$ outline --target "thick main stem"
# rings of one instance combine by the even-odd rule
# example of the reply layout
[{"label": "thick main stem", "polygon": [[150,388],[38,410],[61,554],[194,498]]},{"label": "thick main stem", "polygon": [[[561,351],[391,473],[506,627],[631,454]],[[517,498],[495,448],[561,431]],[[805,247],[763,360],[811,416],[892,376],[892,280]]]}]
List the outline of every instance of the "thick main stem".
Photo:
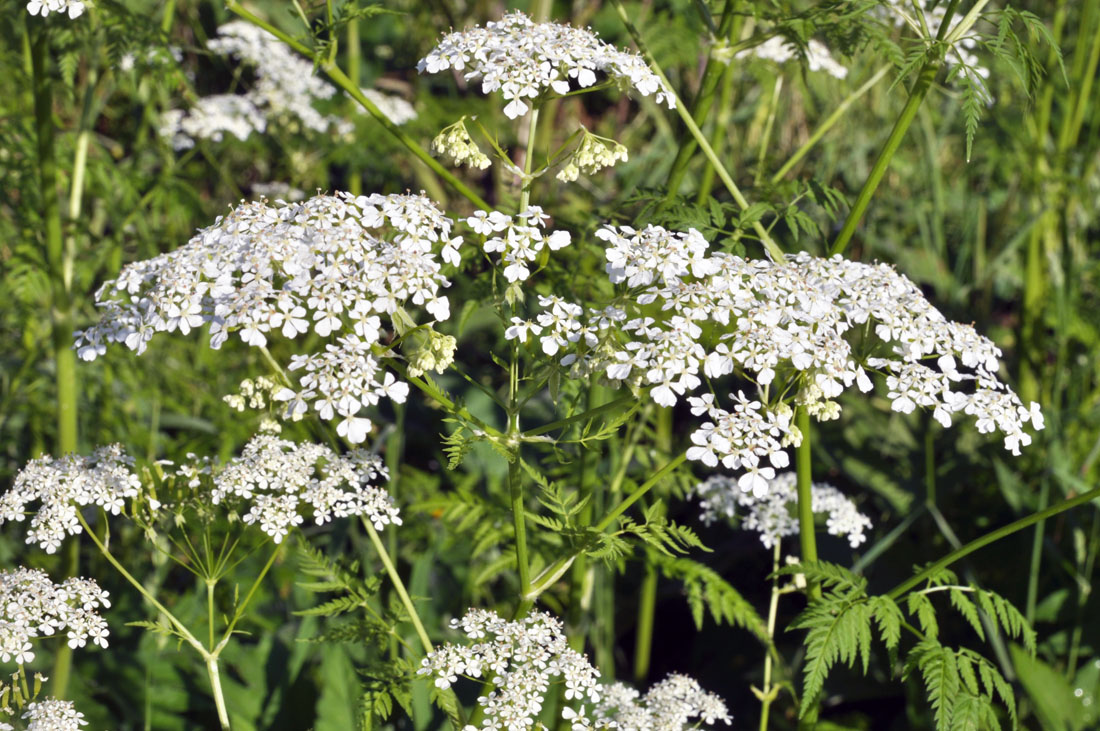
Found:
[{"label": "thick main stem", "polygon": [[[806,563],[817,562],[816,539],[812,501],[812,447],[810,430],[811,426],[808,410],[804,407],[798,407],[795,424],[801,433],[801,441],[796,450],[797,488],[799,529],[801,560]],[[809,593],[812,598],[821,598],[820,587],[813,583],[809,588]]]},{"label": "thick main stem", "polygon": [[222,688],[221,683],[217,657],[213,655],[208,655],[205,663],[214,698],[220,725],[223,731],[229,731],[230,725]]}]

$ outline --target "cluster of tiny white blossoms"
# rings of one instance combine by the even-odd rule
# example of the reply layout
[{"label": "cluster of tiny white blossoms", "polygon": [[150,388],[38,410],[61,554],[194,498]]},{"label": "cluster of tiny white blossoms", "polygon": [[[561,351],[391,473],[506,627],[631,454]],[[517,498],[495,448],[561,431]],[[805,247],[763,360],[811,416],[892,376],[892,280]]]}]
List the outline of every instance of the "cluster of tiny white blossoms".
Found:
[{"label": "cluster of tiny white blossoms", "polygon": [[781,36],[773,36],[766,41],[752,48],[741,51],[735,56],[739,59],[753,57],[771,61],[781,65],[794,58],[804,57],[810,72],[823,71],[838,79],[845,79],[849,71],[846,67],[834,60],[827,47],[815,39],[810,39],[806,45],[804,56],[798,53],[797,47],[787,39]]},{"label": "cluster of tiny white blossoms", "polygon": [[[60,458],[45,456],[30,461],[16,476],[11,489],[0,498],[0,525],[7,521],[23,521],[28,512],[32,512],[26,539],[26,543],[36,543],[48,553],[56,553],[66,535],[78,535],[82,530],[76,512],[85,506],[96,505],[117,516],[124,508],[126,499],[133,499],[139,495],[140,480],[131,470],[135,460],[124,453],[119,444],[99,448],[88,457],[70,455]],[[37,510],[29,507],[38,502]]]},{"label": "cluster of tiny white blossoms", "polygon": [[566,701],[583,700],[598,702],[600,697],[599,673],[584,656],[572,649],[562,631],[561,622],[547,613],[535,612],[517,621],[507,621],[490,610],[470,609],[461,620],[451,620],[452,628],[461,630],[473,643],[468,645],[447,644],[431,652],[422,662],[419,674],[434,676],[436,687],[447,689],[462,676],[491,679],[496,688],[478,700],[486,716],[481,728],[519,730],[533,728],[551,683],[557,680],[564,682]]},{"label": "cluster of tiny white blossoms", "polygon": [[[795,507],[797,503],[797,475],[793,472],[784,472],[769,480],[765,493],[745,492],[734,478],[723,475],[714,475],[694,488],[693,495],[699,498],[703,523],[710,524],[715,521],[740,519],[742,528],[759,532],[761,541],[766,548],[774,547],[783,537],[797,535],[799,528]],[[871,519],[858,511],[854,502],[833,486],[815,482],[811,487],[811,504],[813,513],[826,515],[826,528],[829,534],[847,538],[851,547],[856,548],[866,540],[865,531],[871,528]]]},{"label": "cluster of tiny white blossoms", "polygon": [[592,176],[604,168],[613,166],[619,161],[626,161],[628,157],[628,152],[626,147],[617,141],[595,135],[584,129],[581,142],[571,154],[567,162],[558,173],[556,177],[563,182],[573,182],[581,175]]},{"label": "cluster of tiny white blossoms", "polygon": [[467,225],[477,233],[486,237],[483,247],[485,252],[500,253],[504,277],[511,283],[523,283],[532,275],[529,266],[534,263],[544,247],[556,251],[570,244],[570,232],[558,230],[545,237],[542,230],[549,218],[539,206],[531,206],[514,217],[495,211],[489,212],[479,211],[466,219]]},{"label": "cluster of tiny white blossoms", "polygon": [[[207,41],[207,48],[214,54],[237,60],[255,69],[255,83],[242,94],[215,94],[198,98],[188,110],[168,110],[161,115],[160,135],[169,139],[176,150],[190,149],[200,138],[221,141],[227,133],[243,141],[253,133],[264,134],[270,122],[293,131],[300,127],[315,133],[325,133],[332,129],[339,135],[348,135],[353,126],[346,120],[336,116],[323,114],[316,109],[315,103],[335,97],[336,88],[316,76],[312,65],[267,31],[245,21],[233,21],[219,27],[217,36]],[[395,124],[403,124],[415,118],[417,113],[407,101],[372,89],[363,89],[363,93]]]},{"label": "cluster of tiny white blossoms", "polygon": [[[23,729],[27,731],[78,731],[83,726],[87,726],[88,722],[84,718],[83,713],[77,711],[74,702],[50,698],[39,701],[33,701],[28,704],[21,718],[27,722]],[[5,722],[0,722],[0,731],[15,731],[15,727]]]},{"label": "cluster of tiny white blossoms", "polygon": [[[599,374],[635,389],[647,389],[656,403],[668,407],[687,397],[694,413],[708,418],[693,435],[689,458],[732,469],[747,469],[741,487],[762,494],[775,471],[790,463],[784,448],[801,442],[788,404],[768,402],[770,395],[794,388],[795,403],[820,421],[839,417],[837,397],[854,384],[864,393],[874,388],[865,367],[884,373],[893,410],[906,413],[923,406],[946,428],[957,414],[975,416],[980,433],[1003,432],[1005,447],[1015,455],[1032,440],[1022,427],[1044,428],[1038,404],[1023,405],[1013,391],[996,377],[1001,351],[971,326],[949,321],[925,299],[919,288],[888,265],[819,258],[803,252],[779,262],[746,259],[723,253],[707,254],[708,244],[696,230],[678,234],[652,225],[641,231],[607,226],[596,235],[606,242],[606,271],[620,293],[607,307],[588,310],[555,297],[539,298],[544,310],[537,318],[546,354],[561,354],[575,377]],[[731,396],[733,409],[723,408],[713,395],[691,396],[705,376],[713,380],[731,374],[753,380],[760,391],[759,401],[741,392]],[[859,362],[848,336],[861,335],[861,352],[879,353]],[[533,323],[514,322],[516,336],[525,338]]]},{"label": "cluster of tiny white blossoms", "polygon": [[[675,673],[651,688],[644,696],[623,683],[598,684],[600,673],[581,654],[570,648],[559,621],[548,613],[537,612],[517,621],[505,620],[490,610],[470,609],[462,619],[451,620],[451,627],[464,633],[471,642],[468,646],[449,643],[427,654],[418,673],[435,677],[435,686],[446,690],[462,676],[490,679],[495,687],[488,695],[478,699],[484,714],[482,729],[517,731],[535,728],[551,683],[563,682],[566,705],[560,715],[573,731],[592,729],[620,729],[624,731],[680,731],[702,723],[732,722],[722,698],[702,690],[695,680]],[[464,731],[479,731],[469,724]]]},{"label": "cluster of tiny white blossoms", "polygon": [[470,135],[465,124],[465,116],[463,118],[443,129],[432,141],[432,151],[438,155],[444,155],[450,157],[453,163],[458,166],[465,165],[479,169],[486,169],[492,164],[489,157],[485,155]]},{"label": "cluster of tiny white blossoms", "polygon": [[450,286],[435,255],[458,264],[461,238],[450,238],[452,222],[423,195],[357,196],[339,193],[315,196],[301,203],[244,202],[178,250],[126,266],[117,279],[108,282],[96,293],[102,321],[75,336],[79,357],[90,361],[104,352],[107,343],[122,343],[140,354],[156,332],[188,332],[209,323],[211,347],[219,348],[234,331],[249,346],[265,346],[271,334],[294,340],[312,333],[332,340],[319,352],[294,355],[289,369],[301,372],[298,391],[286,387],[274,397],[287,403],[285,416],[298,419],[312,407],[325,420],[342,417],[337,431],[355,444],[365,440],[372,423],[357,414],[385,397],[403,403],[409,387],[383,368],[379,358],[390,354],[382,316],[387,316],[399,336],[413,329],[411,340],[429,342],[411,357],[410,373],[431,367],[441,373],[451,362],[455,341],[415,326],[405,308],[419,306],[440,322],[450,317],[450,304],[440,289]]},{"label": "cluster of tiny white blossoms", "polygon": [[245,523],[256,524],[278,544],[292,528],[302,524],[307,510],[318,526],[332,519],[363,515],[380,531],[388,524],[401,525],[399,511],[389,494],[372,483],[388,479],[388,473],[380,457],[364,450],[357,450],[341,455],[323,445],[284,440],[271,433],[261,433],[251,439],[239,455],[221,467],[208,459],[187,455],[192,462],[179,467],[176,474],[193,489],[209,486],[211,502],[216,505],[226,501],[242,501],[249,506],[242,519]]},{"label": "cluster of tiny white blossoms", "polygon": [[92,579],[73,577],[55,585],[43,571],[20,567],[13,570],[0,571],[0,661],[24,664],[33,660],[35,655],[31,641],[41,637],[54,636],[64,632],[71,648],[84,647],[88,641],[106,649],[108,633],[107,622],[96,612],[100,607],[109,608],[108,594]]},{"label": "cluster of tiny white blossoms", "polygon": [[550,23],[535,24],[524,13],[514,12],[486,25],[448,34],[418,65],[419,72],[437,73],[450,69],[462,72],[467,80],[480,78],[483,94],[499,91],[508,102],[503,111],[512,120],[528,112],[530,101],[548,93],[566,94],[574,87],[587,88],[597,84],[599,72],[626,83],[644,96],[655,94],[658,102],[674,108],[675,98],[639,55],[620,50],[600,40],[591,30]]},{"label": "cluster of tiny white blossoms", "polygon": [[30,15],[35,16],[40,15],[45,18],[52,12],[60,13],[65,12],[71,20],[80,16],[85,11],[86,3],[79,0],[31,0],[26,4],[26,9]]},{"label": "cluster of tiny white blossoms", "polygon": [[[697,681],[683,674],[673,673],[649,689],[643,696],[635,688],[619,682],[603,687],[601,700],[595,707],[595,725],[581,725],[579,728],[613,728],[625,731],[681,731],[688,728],[696,728],[700,722],[709,726],[721,721],[728,726],[733,721],[724,702],[720,697],[701,688]],[[574,731],[578,730],[578,725],[573,725]]]}]

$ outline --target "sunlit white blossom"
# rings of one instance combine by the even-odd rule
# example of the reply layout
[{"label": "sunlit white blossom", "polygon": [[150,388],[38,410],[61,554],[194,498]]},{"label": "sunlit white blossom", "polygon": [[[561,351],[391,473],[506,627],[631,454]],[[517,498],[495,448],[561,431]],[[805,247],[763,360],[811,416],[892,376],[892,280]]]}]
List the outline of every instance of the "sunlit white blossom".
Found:
[{"label": "sunlit white blossom", "polygon": [[[770,548],[785,537],[797,535],[799,531],[797,513],[797,475],[793,472],[783,472],[767,481],[766,490],[760,493],[744,490],[734,478],[723,475],[714,475],[694,488],[693,494],[700,499],[701,519],[708,524],[718,520],[739,520],[742,528],[758,532],[764,546]],[[851,547],[856,548],[866,540],[865,531],[871,528],[871,519],[858,511],[853,501],[831,485],[815,482],[811,488],[811,504],[814,514],[825,514],[828,534],[847,538]]]},{"label": "sunlit white blossom", "polygon": [[396,125],[403,125],[417,118],[417,113],[414,107],[406,100],[398,96],[384,93],[375,89],[364,88],[360,90],[366,98],[372,102],[389,121]]},{"label": "sunlit white blossom", "polygon": [[[680,233],[652,226],[640,231],[627,227],[604,227],[595,235],[605,242],[608,279],[620,292],[608,307],[585,309],[555,296],[542,296],[537,317],[544,353],[555,356],[577,377],[599,375],[648,394],[660,406],[672,406],[687,397],[695,415],[707,417],[692,435],[688,458],[744,471],[741,486],[764,495],[768,481],[790,461],[784,448],[801,442],[788,405],[775,402],[770,394],[790,389],[793,403],[821,421],[837,418],[842,410],[837,397],[854,386],[864,393],[873,389],[872,373],[882,373],[893,409],[903,412],[925,407],[946,427],[960,414],[975,416],[980,433],[1001,431],[1006,448],[1015,453],[1032,440],[1023,427],[1044,428],[1038,404],[1024,406],[1014,392],[996,377],[1002,351],[970,325],[949,321],[927,301],[919,288],[890,266],[849,261],[837,256],[825,260],[803,252],[779,262],[746,259],[723,253],[709,253],[709,245],[696,230]],[[730,407],[710,394],[695,396],[705,377],[714,380],[731,374],[755,382],[760,395],[730,394]]]},{"label": "sunlit white blossom", "polygon": [[387,524],[400,525],[402,521],[391,496],[373,483],[388,479],[388,473],[380,457],[364,450],[355,450],[346,454],[338,454],[326,446],[312,443],[297,443],[282,439],[270,433],[261,433],[248,442],[241,454],[223,465],[189,455],[189,461],[177,469],[177,476],[193,489],[208,489],[212,504],[240,501],[244,522],[257,525],[277,543],[309,516],[318,526],[336,518],[362,515],[380,531]]},{"label": "sunlit white blossom", "polygon": [[[116,279],[108,282],[96,293],[102,321],[76,335],[78,355],[88,361],[103,353],[107,343],[122,343],[140,354],[156,332],[189,331],[209,324],[211,347],[219,348],[233,332],[250,346],[264,347],[271,337],[300,338],[311,332],[329,340],[320,351],[295,355],[288,368],[298,374],[299,389],[284,388],[274,399],[286,403],[288,418],[312,409],[324,420],[361,418],[358,412],[386,398],[402,402],[408,388],[394,385],[393,374],[384,369],[379,358],[389,353],[386,319],[400,335],[416,326],[404,309],[420,307],[437,321],[450,317],[450,303],[440,291],[451,283],[443,276],[436,253],[456,261],[461,239],[450,237],[452,222],[430,201],[421,195],[359,196],[340,193],[315,196],[301,203],[245,202],[175,251],[125,267]],[[418,327],[409,343],[416,372],[423,372],[425,363],[441,372],[452,361],[454,339]],[[349,433],[349,439],[366,439],[362,420]]]},{"label": "sunlit white blossom", "polygon": [[603,42],[590,30],[552,23],[533,23],[524,13],[514,12],[495,22],[446,35],[432,51],[417,64],[420,72],[437,73],[451,69],[463,73],[467,80],[480,79],[482,92],[486,94],[499,91],[508,102],[503,111],[512,120],[529,111],[531,101],[549,93],[564,94],[575,88],[589,88],[597,83],[600,73],[620,81],[645,96],[655,94],[656,100],[674,106],[674,97],[638,54],[623,51]]},{"label": "sunlit white blossom", "polygon": [[486,252],[498,253],[503,267],[502,272],[507,282],[522,283],[530,277],[540,253],[545,248],[556,251],[570,244],[571,240],[569,232],[558,230],[544,237],[543,230],[547,220],[540,207],[533,206],[513,217],[494,211],[490,214],[480,210],[465,221],[474,231],[487,237],[483,247]]},{"label": "sunlit white blossom", "polygon": [[51,698],[29,702],[21,718],[27,721],[24,731],[78,731],[83,726],[87,726],[88,722],[84,718],[83,713],[77,711],[74,703],[70,701]]},{"label": "sunlit white blossom", "polygon": [[[418,673],[433,677],[436,687],[447,690],[462,677],[491,680],[494,687],[488,695],[477,699],[485,717],[479,729],[521,731],[543,727],[537,721],[552,684],[564,685],[561,717],[572,731],[592,729],[619,729],[623,731],[679,731],[721,721],[727,725],[732,721],[724,702],[717,696],[702,690],[694,679],[675,673],[650,688],[644,696],[623,683],[599,685],[600,674],[583,655],[570,648],[560,621],[546,612],[535,612],[519,620],[509,622],[490,610],[470,609],[462,619],[451,620],[451,628],[464,632],[467,644],[449,643],[427,654]],[[479,727],[468,725],[464,731],[478,731]]]},{"label": "sunlit white blossom", "polygon": [[78,17],[84,12],[85,8],[89,3],[82,2],[81,0],[29,0],[26,6],[26,8],[30,15],[35,16],[39,15],[45,17],[52,13],[66,13],[70,19],[74,19]]},{"label": "sunlit white blossom", "polygon": [[0,524],[9,521],[21,522],[31,513],[26,543],[36,543],[48,553],[56,553],[66,535],[75,535],[83,531],[76,512],[87,506],[96,505],[116,516],[125,509],[126,501],[138,496],[141,480],[131,471],[135,460],[123,452],[121,445],[116,444],[99,448],[87,457],[73,455],[57,458],[45,456],[32,460],[17,474],[9,491],[0,496]]},{"label": "sunlit white blossom", "polygon": [[0,571],[0,662],[30,663],[35,657],[32,641],[44,637],[65,635],[70,648],[85,647],[88,642],[107,648],[108,625],[97,610],[111,606],[107,593],[92,579],[72,577],[59,584],[54,584],[44,571],[20,567],[13,570]]},{"label": "sunlit white blossom", "polygon": [[741,51],[735,57],[739,59],[753,57],[769,60],[777,64],[782,64],[794,58],[805,57],[808,69],[813,72],[823,71],[838,79],[846,78],[848,71],[846,67],[834,60],[827,47],[815,39],[809,40],[801,57],[796,46],[783,36],[775,36],[752,48]]}]

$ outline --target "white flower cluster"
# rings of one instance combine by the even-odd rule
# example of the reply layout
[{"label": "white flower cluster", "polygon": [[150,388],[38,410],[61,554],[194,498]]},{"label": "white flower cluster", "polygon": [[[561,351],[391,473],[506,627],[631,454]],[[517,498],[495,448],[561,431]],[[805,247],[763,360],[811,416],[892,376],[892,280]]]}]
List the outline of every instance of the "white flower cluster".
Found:
[{"label": "white flower cluster", "polygon": [[[650,688],[643,697],[635,688],[618,682],[603,688],[603,697],[596,707],[596,728],[615,728],[624,731],[679,731],[697,727],[700,722],[709,726],[721,721],[728,726],[733,721],[724,702],[719,696],[703,690],[695,679],[675,672]],[[593,728],[586,725],[580,728]]]},{"label": "white flower cluster", "polygon": [[262,133],[266,130],[267,118],[250,97],[233,94],[217,94],[200,98],[189,110],[173,109],[161,113],[159,135],[169,139],[174,150],[180,151],[193,148],[197,139],[206,139],[221,143],[227,134],[245,141],[253,132]]},{"label": "white flower cluster", "polygon": [[479,211],[465,220],[467,225],[477,233],[487,238],[482,248],[487,252],[499,253],[504,266],[503,275],[511,283],[522,283],[532,275],[528,265],[535,262],[544,247],[556,251],[570,244],[571,238],[568,231],[555,231],[544,238],[542,229],[549,218],[539,206],[532,206],[514,217],[495,211],[489,212]]},{"label": "white flower cluster", "polygon": [[26,6],[26,10],[33,16],[41,15],[42,17],[46,17],[52,12],[60,13],[65,12],[71,20],[80,16],[85,11],[86,3],[79,0],[29,0]]},{"label": "white flower cluster", "polygon": [[[800,56],[795,45],[782,36],[775,36],[752,48],[744,50],[736,54],[738,59],[753,57],[771,61],[781,65],[792,59]],[[811,38],[807,43],[804,56],[809,70],[814,72],[823,71],[836,78],[845,79],[849,71],[846,67],[834,60],[828,48],[820,42]]]},{"label": "white flower cluster", "polygon": [[490,158],[485,155],[470,135],[465,125],[465,116],[457,122],[445,128],[433,139],[431,147],[433,152],[439,155],[449,156],[455,165],[459,166],[464,165],[484,170],[492,164]]},{"label": "white flower cluster", "polygon": [[[0,498],[0,525],[7,521],[23,521],[28,512],[33,512],[26,538],[26,543],[36,543],[49,554],[56,553],[66,535],[76,535],[82,531],[76,512],[85,506],[97,505],[117,516],[125,507],[125,500],[137,497],[141,481],[131,470],[135,460],[123,452],[119,444],[101,447],[88,457],[70,455],[57,459],[47,455],[31,461],[16,475],[11,489]],[[32,511],[28,506],[38,502],[38,511]]]},{"label": "white flower cluster", "polygon": [[[293,52],[289,47],[267,31],[248,22],[237,20],[219,27],[217,36],[207,41],[207,47],[213,54],[235,59],[255,69],[255,83],[242,94],[218,94],[200,97],[189,110],[168,110],[161,115],[160,135],[170,139],[175,150],[190,149],[198,139],[222,140],[227,133],[245,141],[252,133],[264,133],[271,122],[294,131],[300,127],[315,133],[325,133],[333,129],[339,135],[348,135],[353,127],[346,120],[319,112],[314,105],[335,96],[336,88],[315,75],[313,65]],[[395,124],[403,124],[415,118],[417,113],[407,101],[372,89],[363,89],[363,93]]]},{"label": "white flower cluster", "polygon": [[[1032,442],[1023,425],[1042,430],[1044,420],[1037,404],[1025,407],[1013,391],[996,377],[1001,351],[971,326],[949,321],[925,299],[919,287],[887,265],[818,258],[803,252],[778,263],[707,252],[707,242],[694,230],[684,234],[653,226],[642,230],[606,227],[597,235],[606,242],[607,273],[621,294],[607,307],[588,311],[555,297],[540,298],[544,311],[536,318],[541,331],[534,331],[529,323],[515,323],[517,336],[540,332],[546,354],[563,353],[562,364],[571,366],[574,376],[600,374],[636,389],[646,388],[656,403],[669,407],[699,387],[704,375],[714,380],[732,373],[755,381],[762,393],[759,401],[738,392],[729,411],[709,395],[688,398],[694,413],[709,418],[692,437],[691,459],[749,470],[741,487],[763,493],[776,468],[786,467],[789,460],[782,448],[800,443],[801,435],[793,426],[789,406],[769,403],[769,394],[793,391],[796,403],[821,421],[838,417],[841,408],[835,399],[853,384],[865,393],[874,387],[864,367],[884,372],[893,410],[908,413],[918,406],[933,409],[933,416],[946,427],[957,413],[976,417],[979,432],[1001,431],[1012,454]],[[873,353],[860,363],[848,337],[861,337],[860,351]]]},{"label": "white flower cluster", "polygon": [[[452,629],[461,629],[472,643],[468,645],[447,644],[425,657],[418,674],[434,676],[436,686],[446,690],[462,676],[490,679],[495,688],[479,701],[484,714],[482,729],[521,731],[535,727],[551,682],[564,682],[564,699],[568,704],[560,714],[571,730],[618,729],[622,731],[680,731],[699,723],[732,722],[724,702],[717,696],[702,690],[694,679],[675,673],[651,688],[644,696],[622,683],[598,685],[599,673],[584,656],[569,647],[560,622],[548,613],[536,612],[518,621],[506,621],[490,610],[470,609],[461,620],[451,620]],[[469,725],[463,731],[478,731],[477,727]]]},{"label": "white flower cluster", "polygon": [[[321,352],[293,356],[290,370],[301,371],[300,390],[283,389],[274,398],[287,402],[287,417],[301,416],[311,406],[325,420],[343,417],[338,430],[353,443],[363,442],[372,424],[356,414],[385,397],[402,403],[409,388],[383,369],[378,357],[389,353],[382,317],[387,316],[400,335],[415,326],[403,308],[421,306],[436,320],[448,319],[451,306],[440,290],[449,284],[434,253],[456,264],[461,238],[450,238],[452,222],[430,201],[421,195],[357,196],[340,193],[316,196],[298,204],[247,202],[199,233],[181,249],[125,267],[117,279],[106,283],[96,295],[103,316],[97,325],[76,334],[76,347],[82,359],[91,360],[104,352],[107,343],[121,343],[141,354],[154,333],[178,331],[184,334],[209,322],[212,348],[220,347],[233,331],[248,345],[264,346],[273,332],[291,340],[312,332],[324,338],[334,337]],[[431,338],[431,365],[440,372],[449,365],[454,342]]]},{"label": "white flower cluster", "polygon": [[361,92],[368,98],[389,121],[398,126],[403,125],[416,119],[418,115],[413,105],[401,97],[384,93],[372,88],[361,88]]},{"label": "white flower cluster", "polygon": [[419,674],[435,676],[435,686],[447,689],[462,676],[491,679],[496,687],[479,701],[486,714],[482,729],[505,730],[533,729],[551,682],[560,679],[565,685],[564,697],[567,701],[588,699],[595,703],[600,699],[599,673],[584,656],[572,649],[563,633],[560,621],[547,613],[535,612],[517,621],[506,621],[490,610],[470,609],[462,619],[450,621],[452,628],[462,630],[473,643],[469,645],[447,644],[430,653],[422,662]]},{"label": "white flower cluster", "polygon": [[[782,538],[798,534],[799,528],[796,512],[797,500],[797,475],[793,472],[784,472],[768,480],[766,492],[746,492],[734,478],[716,474],[694,487],[693,494],[700,499],[701,517],[706,525],[720,519],[732,521],[739,516],[742,528],[759,532],[761,541],[766,548],[773,548]],[[866,541],[865,531],[872,527],[870,518],[858,511],[853,501],[831,485],[815,482],[811,487],[811,506],[814,514],[826,514],[826,529],[831,536],[846,536],[852,549]]]},{"label": "white flower cluster", "polygon": [[524,13],[514,12],[495,22],[446,35],[437,47],[418,63],[419,72],[436,73],[451,69],[465,73],[466,80],[480,78],[483,94],[499,91],[508,102],[503,111],[512,120],[528,112],[528,101],[548,93],[567,94],[574,85],[582,89],[596,85],[599,72],[624,82],[645,96],[655,93],[657,102],[673,108],[676,99],[637,54],[622,51],[601,41],[591,30],[550,23],[535,24]]},{"label": "white flower cluster", "polygon": [[316,524],[321,525],[334,518],[365,515],[379,531],[387,524],[401,525],[399,512],[390,495],[372,482],[388,479],[388,472],[377,455],[359,449],[340,456],[322,444],[296,443],[262,432],[250,440],[240,455],[220,468],[208,459],[188,458],[196,461],[178,468],[178,474],[190,487],[198,489],[209,479],[211,502],[216,505],[229,500],[245,501],[250,507],[243,517],[245,523],[256,524],[278,544],[294,526],[302,524],[307,508]]},{"label": "white flower cluster", "polygon": [[628,152],[626,147],[617,141],[592,134],[586,128],[583,132],[582,141],[570,156],[567,162],[558,173],[556,177],[563,182],[573,182],[581,175],[592,176],[604,168],[613,166],[619,161],[626,161],[628,157]]},{"label": "white flower cluster", "polygon": [[[75,709],[75,704],[71,701],[49,698],[39,701],[33,701],[29,703],[21,718],[27,721],[24,731],[79,731],[80,727],[89,725],[83,714]],[[0,731],[15,731],[15,727],[4,722],[0,722]]]},{"label": "white flower cluster", "polygon": [[106,621],[96,612],[100,607],[109,608],[108,594],[92,579],[73,577],[55,585],[43,571],[21,567],[16,569],[0,571],[0,661],[24,664],[35,659],[31,640],[65,632],[70,648],[84,647],[89,640],[103,648],[107,647],[108,628]]}]

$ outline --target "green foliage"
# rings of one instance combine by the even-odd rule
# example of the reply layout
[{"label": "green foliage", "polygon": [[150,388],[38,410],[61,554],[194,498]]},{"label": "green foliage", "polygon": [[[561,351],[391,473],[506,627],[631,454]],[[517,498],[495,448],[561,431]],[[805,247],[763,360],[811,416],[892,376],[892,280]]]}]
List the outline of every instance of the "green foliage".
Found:
[{"label": "green foliage", "polygon": [[712,569],[692,559],[658,554],[653,557],[663,576],[683,583],[686,596],[696,627],[702,629],[707,612],[715,623],[746,628],[765,643],[770,643],[765,623],[752,605],[730,584]]}]

